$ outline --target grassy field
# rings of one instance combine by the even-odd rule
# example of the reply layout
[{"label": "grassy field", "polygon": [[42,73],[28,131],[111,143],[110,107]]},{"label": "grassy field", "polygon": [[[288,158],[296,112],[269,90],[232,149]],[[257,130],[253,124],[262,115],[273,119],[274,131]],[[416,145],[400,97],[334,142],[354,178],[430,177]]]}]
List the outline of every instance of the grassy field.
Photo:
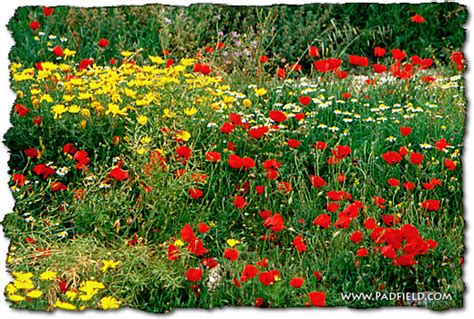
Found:
[{"label": "grassy field", "polygon": [[[308,34],[294,47],[284,47],[288,16],[302,14],[298,7],[242,8],[215,6],[180,8],[158,6],[97,9],[20,7],[8,25],[16,42],[10,54],[11,86],[18,96],[11,112],[12,127],[4,138],[10,152],[11,191],[15,199],[14,211],[6,215],[1,225],[11,241],[7,262],[13,279],[4,292],[14,308],[41,310],[114,309],[125,306],[152,312],[166,312],[179,307],[213,308],[227,305],[269,307],[344,306],[348,307],[419,306],[440,310],[462,307],[464,284],[462,280],[464,216],[462,202],[462,150],[466,105],[462,75],[465,64],[461,50],[464,39],[465,8],[456,4],[415,6],[306,6],[304,15],[333,25],[321,31],[317,38]],[[390,293],[435,292],[444,296],[443,300],[408,300]],[[371,26],[353,18],[359,12],[369,12]],[[381,298],[343,297],[347,293],[374,293]],[[398,17],[383,24],[375,18],[377,12]],[[236,16],[250,22],[246,26],[230,24]]]}]

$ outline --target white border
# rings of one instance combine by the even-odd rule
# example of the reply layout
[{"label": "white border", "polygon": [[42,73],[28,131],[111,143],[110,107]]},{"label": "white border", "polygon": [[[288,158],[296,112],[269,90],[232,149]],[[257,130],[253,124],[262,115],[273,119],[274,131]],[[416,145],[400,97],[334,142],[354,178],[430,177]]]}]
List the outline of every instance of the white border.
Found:
[{"label": "white border", "polygon": [[[469,265],[472,268],[471,255],[465,255],[464,277],[467,287],[464,302],[464,309],[437,313],[424,309],[402,308],[391,308],[367,310],[350,310],[342,308],[322,309],[306,309],[264,310],[249,308],[226,308],[222,310],[176,310],[166,317],[177,319],[179,318],[208,319],[224,317],[233,318],[244,317],[248,319],[255,318],[268,318],[277,319],[289,317],[297,318],[312,317],[332,317],[347,316],[366,319],[395,318],[402,316],[410,319],[419,316],[434,318],[450,316],[462,318],[473,312],[474,294],[469,291],[473,283],[472,269],[468,272]],[[196,1],[148,0],[90,0],[86,1],[56,0],[43,1],[27,0],[7,0],[1,2],[0,9],[0,76],[0,91],[2,95],[2,100],[0,120],[0,135],[3,141],[3,136],[10,125],[8,115],[14,102],[14,93],[9,89],[8,52],[14,43],[5,26],[18,6],[31,5],[44,5],[107,6],[129,4],[146,4],[155,2],[178,5],[187,5],[198,2],[243,5],[268,5],[277,3],[298,4],[316,2],[330,3],[371,2],[375,1],[307,1],[302,1],[240,0],[216,0],[212,1],[206,0]],[[8,308],[8,304],[3,295],[3,289],[10,279],[6,272],[5,261],[8,245],[8,241],[1,230],[0,239],[0,311],[1,317],[10,319],[30,317],[35,318],[96,318],[94,317],[120,319],[129,317],[150,318],[157,316],[152,314],[128,309],[104,312],[90,311],[75,313],[56,311],[52,314],[27,311],[14,311]],[[472,134],[473,125],[472,118],[472,110],[469,110],[469,117],[467,122],[464,157],[464,192],[465,215],[468,223],[473,219],[471,210],[474,206],[473,188],[474,184],[474,166],[467,163],[474,163],[474,142]],[[13,208],[13,200],[8,187],[7,163],[8,155],[6,147],[2,144],[0,148],[0,219]],[[466,28],[468,29],[466,46],[464,51],[473,68],[473,44],[471,40],[472,20],[470,17]],[[473,235],[469,236],[466,229],[466,247],[473,247]],[[466,86],[472,88],[472,69],[466,76]],[[467,89],[469,103],[468,108],[472,108],[473,91]],[[461,0],[456,2],[467,6],[471,11],[473,7],[469,0]],[[416,1],[404,0],[401,2],[416,3],[439,2],[445,1]],[[393,3],[397,1],[377,1],[381,3]]]}]

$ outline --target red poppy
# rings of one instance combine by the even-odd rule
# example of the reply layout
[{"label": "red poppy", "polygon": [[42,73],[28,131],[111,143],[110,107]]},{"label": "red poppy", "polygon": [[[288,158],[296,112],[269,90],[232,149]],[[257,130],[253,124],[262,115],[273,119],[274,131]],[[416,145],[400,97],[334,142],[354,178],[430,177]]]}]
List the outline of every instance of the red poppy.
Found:
[{"label": "red poppy", "polygon": [[339,204],[332,202],[330,202],[330,203],[326,205],[326,210],[330,212],[336,212],[338,210],[339,206]]},{"label": "red poppy", "polygon": [[202,197],[204,195],[202,191],[196,188],[189,189],[189,193],[188,191],[190,197],[194,199],[198,199]]},{"label": "red poppy", "polygon": [[326,306],[326,301],[325,303],[326,295],[324,292],[311,292],[307,294],[309,295],[308,296],[312,305],[317,307],[321,307]]},{"label": "red poppy", "polygon": [[54,47],[52,51],[54,55],[58,56],[56,57],[60,57],[64,56],[64,53],[62,49],[58,44],[56,47]]},{"label": "red poppy", "polygon": [[327,144],[325,142],[321,141],[317,141],[314,145],[315,148],[319,150],[325,150],[327,146]]},{"label": "red poppy", "polygon": [[363,238],[363,234],[359,231],[355,231],[351,234],[350,238],[350,242],[351,241],[356,244],[361,242]]},{"label": "red poppy", "polygon": [[39,154],[37,150],[34,148],[28,148],[23,151],[25,155],[29,158],[36,159],[34,158],[38,158]]},{"label": "red poppy", "polygon": [[276,213],[272,216],[270,216],[265,219],[263,225],[271,230],[275,233],[279,232],[285,228],[284,224],[284,220],[280,214]]},{"label": "red poppy", "polygon": [[403,186],[407,191],[413,190],[415,188],[415,184],[412,182],[405,182],[404,181]]},{"label": "red poppy", "polygon": [[255,189],[258,195],[262,195],[265,191],[265,187],[263,186],[255,186]]},{"label": "red poppy", "polygon": [[295,247],[298,252],[301,253],[306,251],[306,245],[303,240],[303,237],[301,235],[297,235],[293,241],[292,243]]},{"label": "red poppy", "polygon": [[287,142],[287,143],[289,147],[294,149],[298,148],[301,144],[302,143],[297,140],[293,139],[289,139]]},{"label": "red poppy", "polygon": [[412,128],[410,127],[400,127],[400,132],[402,136],[409,136],[412,132]]},{"label": "red poppy", "polygon": [[366,57],[359,56],[355,55],[349,55],[349,63],[356,66],[360,66],[367,67],[369,64],[369,59]]},{"label": "red poppy", "polygon": [[393,58],[399,61],[400,61],[406,58],[406,52],[398,49],[393,49],[392,48],[391,53],[393,57]]},{"label": "red poppy", "polygon": [[326,186],[326,182],[322,177],[313,175],[310,175],[310,181],[313,186],[313,187],[317,188]]},{"label": "red poppy", "polygon": [[210,229],[210,227],[206,224],[203,222],[199,222],[198,227],[198,232],[202,234],[208,232]]},{"label": "red poppy", "polygon": [[360,257],[364,257],[368,255],[368,251],[367,249],[363,247],[363,248],[358,249],[356,253],[357,256]]},{"label": "red poppy", "polygon": [[444,150],[445,147],[451,145],[449,144],[448,144],[445,138],[441,138],[443,139],[439,139],[435,144],[436,149],[440,151]]},{"label": "red poppy", "polygon": [[315,58],[319,56],[320,52],[318,48],[314,46],[310,46],[309,51],[309,55],[313,58]]},{"label": "red poppy", "polygon": [[235,127],[232,123],[228,122],[226,122],[221,126],[220,131],[220,132],[224,134],[228,134],[232,132],[233,131]]},{"label": "red poppy", "polygon": [[421,164],[424,158],[424,155],[420,153],[414,152],[410,154],[410,160],[412,164],[417,165]]},{"label": "red poppy", "polygon": [[278,66],[277,72],[277,76],[280,78],[285,78],[286,74],[284,69],[279,67]]},{"label": "red poppy", "polygon": [[176,246],[172,244],[171,243],[168,247],[168,260],[172,261],[175,260],[179,259],[179,254],[178,250]]},{"label": "red poppy", "polygon": [[402,157],[408,154],[408,150],[405,146],[401,146],[399,149],[398,153],[399,153],[401,157],[402,155]]},{"label": "red poppy", "polygon": [[274,273],[272,271],[269,271],[265,272],[260,272],[259,276],[259,280],[264,286],[268,286],[274,283],[275,279]]},{"label": "red poppy", "polygon": [[326,214],[323,213],[323,214],[318,215],[313,222],[314,225],[319,226],[325,229],[326,229],[329,227],[331,220],[330,216]]},{"label": "red poppy", "polygon": [[257,265],[262,268],[264,268],[268,266],[268,264],[269,260],[266,258],[263,259],[257,262]]},{"label": "red poppy", "polygon": [[52,192],[62,191],[67,190],[67,186],[60,182],[54,182],[51,184],[51,188]]},{"label": "red poppy", "polygon": [[335,70],[337,78],[342,80],[343,79],[347,78],[348,74],[348,72],[340,70],[336,70],[336,72]]},{"label": "red poppy", "polygon": [[429,211],[438,211],[440,207],[440,202],[439,200],[435,200],[430,199],[423,201],[421,204],[421,206],[425,209]]},{"label": "red poppy", "polygon": [[166,62],[166,66],[164,67],[168,68],[170,67],[174,64],[174,60],[170,58],[170,60],[169,58]]},{"label": "red poppy", "polygon": [[46,17],[51,15],[54,11],[54,8],[48,7],[44,6],[46,7],[43,7],[43,13],[45,17],[46,15]]},{"label": "red poppy", "polygon": [[342,191],[328,191],[326,194],[326,195],[330,200],[335,201],[339,201],[347,199],[351,199],[352,197],[348,192]]},{"label": "red poppy", "polygon": [[256,298],[254,303],[255,307],[262,307],[264,302],[263,299],[264,298],[258,297]]},{"label": "red poppy", "polygon": [[41,124],[43,120],[43,116],[35,116],[33,119],[33,124],[35,125],[39,125]]},{"label": "red poppy", "polygon": [[108,46],[109,45],[109,41],[107,39],[103,38],[101,38],[98,43],[98,45],[102,48],[104,48]]},{"label": "red poppy", "polygon": [[196,282],[200,281],[201,278],[203,273],[203,270],[199,268],[191,268],[187,270],[186,274],[186,278],[187,280],[192,282]]},{"label": "red poppy", "polygon": [[403,254],[405,255],[400,255],[400,256],[393,260],[393,264],[396,266],[410,267],[416,264],[417,263],[414,259],[414,256],[412,255],[407,255]]},{"label": "red poppy", "polygon": [[20,104],[16,104],[15,107],[15,112],[21,117],[22,117],[29,113],[30,109],[25,107],[24,105]]},{"label": "red poppy", "polygon": [[449,170],[455,170],[456,166],[456,165],[452,160],[448,159],[446,159],[444,163],[444,166]]},{"label": "red poppy", "polygon": [[218,266],[218,265],[217,261],[213,258],[205,258],[201,263],[202,265],[211,269],[212,269]]},{"label": "red poppy", "polygon": [[299,102],[304,106],[306,106],[310,104],[312,100],[310,97],[306,96],[300,96],[299,98]]},{"label": "red poppy", "polygon": [[224,258],[225,258],[233,262],[234,261],[238,259],[239,253],[238,251],[230,248],[226,248],[224,252]]},{"label": "red poppy", "polygon": [[242,196],[235,196],[233,202],[234,206],[240,209],[244,208],[248,203],[249,202],[246,202],[244,197]]},{"label": "red poppy", "polygon": [[387,67],[383,65],[377,64],[372,64],[372,67],[375,73],[382,73],[386,71],[387,69]]},{"label": "red poppy", "polygon": [[418,14],[416,14],[410,18],[411,21],[417,23],[422,23],[426,21],[425,18]]},{"label": "red poppy", "polygon": [[248,133],[252,138],[259,139],[263,137],[269,130],[269,128],[265,126],[260,126],[262,127],[254,128],[249,130]]},{"label": "red poppy", "polygon": [[375,47],[374,50],[374,56],[377,57],[383,57],[386,53],[386,49],[379,47]]},{"label": "red poppy", "polygon": [[189,243],[190,242],[194,240],[195,238],[194,232],[189,224],[185,224],[181,230],[180,233],[182,240]]},{"label": "red poppy", "polygon": [[296,289],[299,288],[303,285],[304,281],[304,279],[302,278],[298,278],[294,277],[296,278],[292,278],[289,283],[292,287]]},{"label": "red poppy", "polygon": [[273,110],[269,111],[269,116],[271,120],[278,123],[283,122],[287,119],[286,115],[282,112],[277,110]]},{"label": "red poppy", "polygon": [[425,76],[421,78],[421,82],[426,83],[431,83],[435,81],[437,79],[431,76]]},{"label": "red poppy", "polygon": [[458,71],[462,71],[464,67],[464,62],[463,53],[461,52],[453,52],[451,56],[451,60],[456,64],[457,68]]},{"label": "red poppy", "polygon": [[338,145],[332,150],[332,154],[339,159],[343,159],[347,157],[350,153],[351,152],[351,148],[348,146],[342,145]]},{"label": "red poppy", "polygon": [[341,183],[345,182],[346,178],[346,176],[344,174],[340,173],[339,174],[337,177],[337,181],[340,183]]},{"label": "red poppy", "polygon": [[269,56],[263,55],[259,57],[259,61],[262,63],[263,63],[267,62],[269,58],[267,57]]},{"label": "red poppy", "polygon": [[313,64],[315,67],[317,71],[325,73],[327,72],[334,71],[338,69],[342,62],[342,60],[333,58],[327,58],[329,59],[315,61]]},{"label": "red poppy", "polygon": [[31,21],[29,26],[32,31],[36,31],[40,26],[39,22],[35,20],[33,21]]},{"label": "red poppy", "polygon": [[400,181],[398,179],[394,178],[391,178],[387,180],[387,182],[389,185],[389,186],[393,187],[398,186],[400,185]]},{"label": "red poppy", "polygon": [[201,256],[205,254],[208,250],[204,247],[203,243],[200,239],[196,239],[196,238],[189,242],[188,249],[191,253],[197,256]]},{"label": "red poppy", "polygon": [[206,160],[213,163],[217,162],[221,160],[221,153],[217,152],[207,152],[206,155]]},{"label": "red poppy", "polygon": [[117,167],[113,169],[112,169],[108,176],[114,178],[115,180],[122,181],[128,178],[129,176],[128,172],[125,171],[120,168],[122,167]]},{"label": "red poppy", "polygon": [[43,179],[45,179],[49,176],[57,172],[52,168],[48,166],[45,164],[37,164],[33,169],[34,172],[38,175],[43,177]]},{"label": "red poppy", "polygon": [[240,280],[242,282],[244,282],[255,277],[258,273],[259,271],[257,267],[253,265],[246,265],[241,275]]},{"label": "red poppy", "polygon": [[25,184],[27,180],[25,176],[21,174],[13,174],[12,177],[13,182],[18,186],[21,186]]},{"label": "red poppy", "polygon": [[382,158],[386,161],[385,162],[391,165],[397,164],[398,163],[402,160],[402,156],[399,153],[391,151],[389,151],[387,152],[382,154]]}]

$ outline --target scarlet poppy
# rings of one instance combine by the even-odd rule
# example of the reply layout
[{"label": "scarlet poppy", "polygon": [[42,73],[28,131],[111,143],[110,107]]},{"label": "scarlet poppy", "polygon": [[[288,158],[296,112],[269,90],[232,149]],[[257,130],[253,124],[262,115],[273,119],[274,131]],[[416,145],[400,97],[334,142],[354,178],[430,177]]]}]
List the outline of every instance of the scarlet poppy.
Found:
[{"label": "scarlet poppy", "polygon": [[413,22],[418,23],[422,23],[426,21],[425,18],[418,14],[413,15],[415,16],[410,17],[410,20]]},{"label": "scarlet poppy", "polygon": [[301,144],[302,143],[297,140],[293,139],[289,139],[287,142],[287,143],[289,147],[294,149],[298,148]]},{"label": "scarlet poppy", "polygon": [[451,60],[455,63],[458,71],[462,71],[464,67],[464,60],[463,53],[461,52],[453,52],[451,56]]},{"label": "scarlet poppy", "polygon": [[246,265],[242,273],[240,278],[241,282],[244,282],[255,277],[258,273],[259,271],[257,267],[253,265]]},{"label": "scarlet poppy", "polygon": [[259,276],[259,280],[264,286],[268,286],[274,283],[275,280],[273,272],[269,271],[265,272],[260,272]]},{"label": "scarlet poppy", "polygon": [[198,268],[191,268],[187,270],[186,274],[186,278],[187,280],[192,282],[196,282],[200,281],[201,278],[203,273],[202,269]]},{"label": "scarlet poppy", "polygon": [[455,170],[456,166],[456,165],[453,161],[449,159],[445,159],[444,164],[445,167],[449,170]]},{"label": "scarlet poppy", "polygon": [[424,155],[420,153],[414,152],[410,154],[410,160],[412,164],[417,165],[421,164],[424,158]]},{"label": "scarlet poppy", "polygon": [[265,191],[265,187],[263,186],[258,185],[260,186],[255,186],[255,189],[258,195],[262,195]]},{"label": "scarlet poppy", "polygon": [[13,174],[12,177],[13,182],[18,186],[21,186],[25,184],[27,180],[25,176],[21,174]]},{"label": "scarlet poppy", "polygon": [[188,191],[190,197],[194,199],[198,199],[202,197],[203,196],[203,192],[200,190],[196,188],[189,189],[189,193]]},{"label": "scarlet poppy", "polygon": [[332,154],[339,159],[343,159],[347,157],[350,153],[351,152],[351,148],[348,146],[342,145],[338,145],[332,150]]},{"label": "scarlet poppy", "polygon": [[62,191],[67,190],[67,186],[60,182],[54,182],[51,184],[51,188],[52,192]]},{"label": "scarlet poppy", "polygon": [[326,186],[326,182],[322,177],[313,175],[310,175],[310,181],[313,186],[313,187],[317,188]]},{"label": "scarlet poppy", "polygon": [[355,55],[349,55],[349,63],[356,66],[361,66],[365,67],[369,65],[369,59],[366,57],[359,56]]},{"label": "scarlet poppy", "polygon": [[425,209],[429,211],[438,211],[440,207],[440,201],[438,200],[427,199],[421,203],[421,206]]},{"label": "scarlet poppy", "polygon": [[312,305],[317,307],[321,307],[326,306],[326,301],[325,303],[326,295],[324,292],[311,292],[307,294],[309,295],[308,296]]},{"label": "scarlet poppy", "polygon": [[281,80],[281,78],[285,78],[286,74],[284,69],[279,67],[278,67],[277,71],[277,75]]},{"label": "scarlet poppy", "polygon": [[283,122],[287,119],[286,115],[282,112],[277,110],[271,110],[270,112],[269,110],[269,115],[270,119],[274,121],[275,122],[279,123]]},{"label": "scarlet poppy", "polygon": [[267,57],[269,56],[263,55],[259,57],[259,61],[262,63],[263,63],[267,62],[269,58]]},{"label": "scarlet poppy", "polygon": [[29,113],[30,109],[25,107],[24,105],[20,104],[16,104],[15,107],[15,112],[21,117],[22,117]]},{"label": "scarlet poppy", "polygon": [[232,123],[228,122],[226,122],[221,126],[220,130],[223,134],[227,134],[231,133],[234,129],[235,127]]},{"label": "scarlet poppy", "polygon": [[224,252],[224,258],[225,258],[231,261],[234,261],[238,259],[239,253],[238,251],[230,248],[226,248]]},{"label": "scarlet poppy", "polygon": [[326,205],[326,210],[330,212],[336,212],[338,210],[339,206],[339,204],[332,202],[330,202],[330,203]]},{"label": "scarlet poppy", "polygon": [[246,202],[244,197],[242,196],[235,196],[233,202],[234,206],[240,209],[244,208],[248,203],[249,202]]},{"label": "scarlet poppy", "polygon": [[400,61],[406,58],[406,52],[398,49],[392,49],[391,52],[394,59]]},{"label": "scarlet poppy", "polygon": [[98,45],[102,48],[104,48],[108,46],[109,45],[109,41],[107,39],[103,38],[101,38],[98,43]]},{"label": "scarlet poppy", "polygon": [[445,138],[442,138],[438,140],[435,144],[436,149],[440,151],[444,150],[445,147],[449,145],[446,140]]},{"label": "scarlet poppy", "polygon": [[326,229],[329,227],[331,220],[330,216],[326,214],[323,213],[323,214],[318,215],[313,222],[314,225],[319,226],[325,229]]},{"label": "scarlet poppy", "polygon": [[306,106],[310,104],[312,100],[310,97],[306,96],[300,96],[299,98],[299,102],[304,106]]},{"label": "scarlet poppy", "polygon": [[108,176],[114,178],[115,180],[122,181],[128,178],[129,176],[128,172],[124,171],[121,167],[115,167],[115,168],[111,170]]},{"label": "scarlet poppy", "polygon": [[404,181],[403,186],[407,191],[413,190],[415,188],[415,184],[412,182],[405,182]]},{"label": "scarlet poppy", "polygon": [[391,151],[389,151],[387,152],[382,154],[382,157],[385,161],[387,163],[391,165],[392,165],[396,164],[402,160],[402,157],[399,153]]},{"label": "scarlet poppy", "polygon": [[279,232],[285,228],[284,224],[284,220],[280,214],[276,213],[274,215],[266,218],[263,223],[264,227],[268,228],[274,232],[275,233]]},{"label": "scarlet poppy", "polygon": [[317,71],[324,73],[337,70],[341,64],[343,60],[332,58],[327,58],[329,59],[315,61],[313,64],[315,67]]},{"label": "scarlet poppy", "polygon": [[221,153],[217,152],[207,152],[206,155],[206,160],[213,163],[217,162],[221,160]]},{"label": "scarlet poppy", "polygon": [[54,55],[58,56],[56,57],[60,57],[64,56],[64,53],[62,49],[58,44],[56,47],[54,47],[52,51]]},{"label": "scarlet poppy", "polygon": [[364,225],[366,229],[375,229],[377,226],[376,221],[372,218],[371,217],[367,218],[364,222]]},{"label": "scarlet poppy", "polygon": [[398,186],[400,185],[400,181],[398,179],[394,178],[391,178],[387,180],[387,182],[389,185],[389,186],[393,187]]},{"label": "scarlet poppy", "polygon": [[410,127],[400,127],[400,132],[402,136],[409,136],[412,132],[412,128]]},{"label": "scarlet poppy", "polygon": [[310,46],[309,51],[309,55],[313,58],[314,58],[318,57],[320,53],[318,48],[314,46]]},{"label": "scarlet poppy", "polygon": [[29,26],[32,31],[36,31],[40,26],[39,22],[35,20],[33,21],[31,21]]},{"label": "scarlet poppy", "polygon": [[299,288],[303,285],[304,281],[304,279],[302,278],[298,278],[294,277],[296,278],[292,278],[289,283],[292,287],[296,289]]},{"label": "scarlet poppy", "polygon": [[356,244],[361,242],[363,238],[363,234],[359,231],[355,231],[351,234],[350,239],[350,241],[354,243],[356,243]]},{"label": "scarlet poppy", "polygon": [[301,235],[297,235],[293,241],[294,242],[292,242],[298,252],[301,253],[306,251],[306,245],[303,240],[303,237]]},{"label": "scarlet poppy", "polygon": [[203,222],[199,222],[198,227],[198,232],[202,234],[208,232],[210,229],[210,227],[206,224]]},{"label": "scarlet poppy", "polygon": [[264,298],[258,297],[256,298],[254,303],[255,307],[262,307],[264,302],[263,299]]},{"label": "scarlet poppy", "polygon": [[379,47],[375,47],[374,50],[374,56],[377,57],[383,57],[386,53],[386,49]]},{"label": "scarlet poppy", "polygon": [[327,144],[326,143],[322,141],[319,141],[315,143],[314,146],[316,149],[321,150],[325,150],[327,146]]},{"label": "scarlet poppy", "polygon": [[218,265],[217,261],[213,258],[205,258],[201,263],[202,265],[211,269],[212,269],[218,266]]},{"label": "scarlet poppy", "polygon": [[252,138],[259,139],[263,137],[269,130],[269,128],[265,126],[260,126],[262,127],[254,128],[249,130],[248,133]]},{"label": "scarlet poppy", "polygon": [[204,247],[203,242],[199,239],[194,238],[189,242],[188,249],[191,253],[197,256],[201,256],[205,254],[205,253],[209,250]]},{"label": "scarlet poppy", "polygon": [[43,179],[45,179],[49,176],[56,173],[56,171],[52,168],[48,166],[45,164],[37,164],[33,169],[34,173],[35,173],[38,175],[43,177]]},{"label": "scarlet poppy", "polygon": [[43,7],[43,13],[45,17],[46,15],[46,17],[51,15],[54,11],[54,8],[48,7],[44,6],[46,7]]},{"label": "scarlet poppy", "polygon": [[387,69],[387,67],[383,65],[379,64],[372,64],[372,67],[375,73],[382,73],[386,71]]},{"label": "scarlet poppy", "polygon": [[175,260],[179,259],[179,253],[177,248],[174,244],[170,244],[168,247],[168,260],[172,261]]}]

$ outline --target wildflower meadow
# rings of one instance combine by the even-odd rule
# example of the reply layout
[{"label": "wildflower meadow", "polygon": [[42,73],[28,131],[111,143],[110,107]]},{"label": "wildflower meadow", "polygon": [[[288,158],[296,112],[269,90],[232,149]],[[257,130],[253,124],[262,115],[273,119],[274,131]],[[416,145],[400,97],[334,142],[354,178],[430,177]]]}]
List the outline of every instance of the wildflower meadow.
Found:
[{"label": "wildflower meadow", "polygon": [[271,308],[294,307],[340,307],[363,308],[403,306],[444,310],[463,307],[464,282],[462,278],[464,224],[461,159],[467,106],[463,75],[467,64],[463,54],[467,9],[456,3],[370,4],[239,7],[216,5],[177,7],[161,5],[84,8],[74,7],[19,7],[8,25],[15,43],[10,52],[10,84],[17,97],[9,115],[12,126],[3,138],[9,150],[10,188],[15,201],[14,209],[3,217],[2,227],[11,244],[6,261],[11,281],[3,291],[12,308],[42,311],[133,308],[160,314],[178,308],[208,308],[234,306]]}]

